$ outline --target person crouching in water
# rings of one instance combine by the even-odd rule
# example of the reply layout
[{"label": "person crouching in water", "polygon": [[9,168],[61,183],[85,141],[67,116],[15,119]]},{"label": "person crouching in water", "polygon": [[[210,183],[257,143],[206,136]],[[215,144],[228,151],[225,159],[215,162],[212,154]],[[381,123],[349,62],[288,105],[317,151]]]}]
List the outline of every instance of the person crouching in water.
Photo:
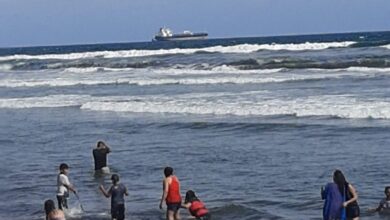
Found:
[{"label": "person crouching in water", "polygon": [[125,218],[125,204],[124,195],[128,196],[128,192],[126,187],[121,183],[119,183],[119,177],[117,174],[113,174],[111,178],[113,184],[110,189],[107,192],[102,184],[99,188],[104,195],[104,196],[108,198],[111,196],[111,215],[113,220],[124,220]]},{"label": "person crouching in water", "polygon": [[367,211],[372,212],[384,212],[389,213],[390,211],[390,186],[386,186],[384,192],[386,197],[382,199],[379,203],[378,207],[373,209],[370,209]]},{"label": "person crouching in water", "polygon": [[194,192],[195,191],[189,190],[186,193],[185,199],[185,203],[183,204],[182,205],[183,208],[187,208],[192,216],[193,216],[198,220],[211,220],[211,215],[210,215],[208,210],[205,206],[203,202],[198,199]]},{"label": "person crouching in water", "polygon": [[163,181],[163,192],[159,207],[161,210],[162,208],[163,201],[165,201],[167,206],[166,219],[169,220],[178,220],[180,219],[180,215],[179,210],[181,206],[181,202],[180,185],[178,178],[174,175],[173,174],[173,168],[169,167],[164,168],[164,173],[165,177]]}]

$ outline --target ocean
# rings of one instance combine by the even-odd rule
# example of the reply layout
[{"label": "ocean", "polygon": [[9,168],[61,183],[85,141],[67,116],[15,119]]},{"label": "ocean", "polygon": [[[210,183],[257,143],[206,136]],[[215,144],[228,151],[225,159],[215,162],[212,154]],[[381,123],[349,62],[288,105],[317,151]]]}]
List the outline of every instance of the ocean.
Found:
[{"label": "ocean", "polygon": [[[71,208],[68,219],[110,219],[110,202],[97,189],[103,181],[108,188],[111,177],[94,177],[92,151],[98,140],[103,140],[113,149],[107,160],[113,173],[118,173],[131,194],[126,199],[126,214],[129,219],[164,219],[165,211],[158,208],[162,190],[163,168],[170,165],[181,182],[182,196],[191,188],[210,210],[214,219],[232,220],[287,219],[322,219],[321,187],[332,180],[332,172],[340,168],[358,192],[362,219],[384,219],[376,214],[369,214],[366,209],[376,207],[383,195],[384,186],[390,185],[389,163],[390,147],[390,32],[356,33],[219,39],[195,41],[128,43],[17,48],[0,48],[0,141],[2,166],[0,170],[0,219],[44,219],[43,204],[46,199],[55,199],[58,168],[60,163],[68,163],[70,167],[69,179],[78,190],[80,202],[71,194],[69,201]],[[186,210],[181,210],[183,220],[190,216]],[[86,211],[81,212],[80,201]]]}]

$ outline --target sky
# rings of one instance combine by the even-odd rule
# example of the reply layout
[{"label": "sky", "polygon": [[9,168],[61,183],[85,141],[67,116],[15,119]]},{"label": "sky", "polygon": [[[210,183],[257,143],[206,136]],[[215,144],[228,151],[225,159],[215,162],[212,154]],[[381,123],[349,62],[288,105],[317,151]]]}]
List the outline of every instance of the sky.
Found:
[{"label": "sky", "polygon": [[130,42],[137,42],[150,41],[159,28],[163,26],[169,27],[175,32],[190,30],[194,32],[208,32],[210,38],[245,37],[324,33],[356,32],[361,31],[390,31],[390,0],[0,0],[0,47],[32,46]]}]

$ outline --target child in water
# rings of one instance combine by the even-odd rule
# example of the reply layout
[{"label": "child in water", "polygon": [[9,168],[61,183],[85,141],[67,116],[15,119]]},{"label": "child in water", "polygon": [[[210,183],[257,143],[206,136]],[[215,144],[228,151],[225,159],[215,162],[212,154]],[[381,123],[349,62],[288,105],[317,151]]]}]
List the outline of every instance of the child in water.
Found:
[{"label": "child in water", "polygon": [[111,197],[111,215],[113,220],[124,220],[125,218],[125,204],[124,195],[128,196],[128,192],[126,187],[121,183],[119,183],[119,177],[117,174],[113,174],[111,178],[113,184],[110,189],[107,192],[102,184],[99,188],[104,195],[104,196],[108,198]]},{"label": "child in water", "polygon": [[384,192],[386,196],[386,197],[381,200],[377,208],[373,209],[369,209],[369,211],[376,212],[380,212],[385,211],[390,212],[390,186],[386,186]]},{"label": "child in water", "polygon": [[76,190],[70,182],[68,178],[69,170],[69,166],[65,163],[61,163],[59,169],[60,171],[57,177],[57,192],[58,208],[62,210],[64,209],[62,208],[68,208],[67,199],[69,196],[69,191],[71,191],[76,194]]},{"label": "child in water", "polygon": [[203,202],[198,199],[194,192],[195,191],[189,190],[186,193],[185,202],[182,206],[183,208],[187,208],[192,216],[193,216],[198,220],[209,220],[211,219],[211,215],[210,215],[208,210],[205,206]]}]

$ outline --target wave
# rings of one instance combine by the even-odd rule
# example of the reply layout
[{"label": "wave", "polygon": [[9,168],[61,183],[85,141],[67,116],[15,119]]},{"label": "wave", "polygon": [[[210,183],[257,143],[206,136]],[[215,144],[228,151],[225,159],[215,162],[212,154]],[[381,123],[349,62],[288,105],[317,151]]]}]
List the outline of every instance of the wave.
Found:
[{"label": "wave", "polygon": [[390,49],[390,44],[386,45],[380,46],[387,49]]},{"label": "wave", "polygon": [[292,99],[288,99],[278,98],[273,95],[263,91],[252,91],[254,92],[232,93],[196,93],[181,95],[168,96],[164,95],[129,96],[96,97],[85,95],[54,95],[43,97],[15,98],[9,99],[0,99],[0,108],[27,108],[50,107],[64,107],[77,106],[84,110],[121,112],[138,113],[152,113],[159,114],[163,113],[176,114],[215,115],[258,116],[292,115],[297,117],[324,116],[343,118],[359,118],[390,119],[390,102],[380,99],[363,99],[350,95],[335,95],[311,96]]},{"label": "wave", "polygon": [[202,48],[192,48],[182,49],[178,48],[172,49],[146,50],[132,50],[110,51],[80,52],[82,53],[53,54],[33,55],[18,54],[18,55],[4,56],[0,57],[0,61],[19,60],[28,60],[32,59],[39,60],[46,60],[50,59],[61,60],[70,60],[94,58],[117,58],[140,57],[162,55],[187,54],[192,54],[201,52],[216,53],[250,53],[262,50],[287,50],[292,51],[315,50],[320,50],[338,47],[348,47],[357,42],[346,41],[344,42],[329,42],[325,43],[315,42],[309,42],[297,44],[242,44],[231,46],[217,46]]},{"label": "wave", "polygon": [[220,219],[237,219],[248,220],[255,219],[259,220],[272,219],[276,220],[279,219],[284,219],[280,216],[277,216],[273,214],[266,212],[258,210],[254,208],[242,205],[231,204],[227,204],[226,206],[214,208],[211,210],[213,218]]},{"label": "wave", "polygon": [[103,59],[83,60],[60,60],[37,60],[31,59],[29,60],[13,60],[9,62],[0,63],[0,70],[7,71],[16,71],[20,70],[27,71],[52,70],[56,70],[71,69],[73,68],[78,69],[95,68],[98,70],[102,70],[106,69],[111,70],[119,70],[133,68],[140,68],[157,67],[163,65],[157,61],[136,61],[130,60],[108,61]]},{"label": "wave", "polygon": [[24,108],[44,108],[63,107],[80,106],[85,103],[92,99],[92,97],[88,95],[48,95],[50,96],[40,97],[15,98],[5,99],[0,99],[0,108],[17,108],[15,109]]},{"label": "wave", "polygon": [[173,99],[165,100],[161,97],[157,100],[142,100],[123,102],[89,102],[82,105],[81,109],[100,111],[128,112],[139,113],[161,113],[184,114],[199,114],[248,116],[263,116],[286,115],[292,115],[298,117],[321,116],[326,116],[344,118],[363,118],[386,119],[390,119],[390,102],[380,101],[381,100],[373,101],[361,101],[353,97],[331,96],[319,96],[317,97],[300,98],[293,100],[262,100],[256,103],[244,102],[240,100],[236,100],[228,102],[224,100],[212,101],[203,100]]},{"label": "wave", "polygon": [[223,63],[229,66],[233,66],[237,68],[246,70],[251,69],[271,69],[275,68],[296,69],[310,69],[314,68],[321,69],[337,69],[353,67],[361,67],[382,68],[386,68],[390,67],[390,58],[387,54],[386,56],[368,57],[357,57],[345,59],[326,59],[322,60],[317,58],[309,58],[287,57],[259,59],[249,58],[251,59],[244,59],[236,61]]},{"label": "wave", "polygon": [[294,71],[283,69],[243,70],[239,70],[233,67],[226,66],[222,66],[207,70],[181,69],[146,69],[138,70],[134,69],[120,70],[114,70],[94,68],[71,68],[56,74],[49,72],[41,72],[25,77],[21,78],[17,75],[7,76],[0,80],[0,87],[7,87],[11,88],[22,87],[56,87],[86,85],[108,85],[127,84],[141,86],[164,85],[170,85],[174,84],[183,85],[232,84],[249,84],[278,83],[299,81],[314,80],[335,79],[347,77],[362,78],[370,78],[385,74],[390,73],[390,68],[382,68],[352,67],[344,69],[334,69],[330,70],[318,69],[307,69],[304,71]]}]

